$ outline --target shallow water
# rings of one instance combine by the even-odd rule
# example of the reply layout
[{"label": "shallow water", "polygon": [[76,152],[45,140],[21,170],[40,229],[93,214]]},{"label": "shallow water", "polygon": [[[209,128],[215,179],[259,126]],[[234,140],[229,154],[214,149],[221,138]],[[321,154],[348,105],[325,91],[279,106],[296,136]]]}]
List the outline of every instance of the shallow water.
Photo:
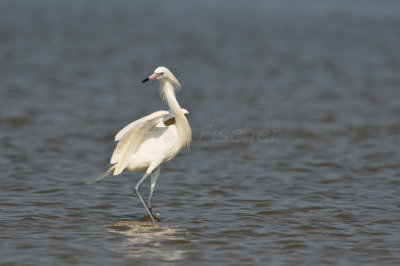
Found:
[{"label": "shallow water", "polygon": [[[159,2],[134,1],[7,1],[0,1],[0,151],[0,238],[0,261],[2,265],[53,265],[57,264],[144,265],[318,265],[396,265],[400,263],[400,152],[400,101],[399,96],[400,74],[400,6],[397,1],[337,1],[330,3],[315,1],[211,1]],[[183,152],[163,167],[154,195],[154,208],[162,221],[155,224],[139,222],[145,211],[133,193],[133,187],[142,174],[126,172],[90,185],[84,183],[105,170],[114,147],[113,136],[124,125],[155,110],[165,109],[155,83],[143,85],[139,82],[159,65],[166,65],[176,74],[184,89],[177,95],[181,105],[189,110],[194,142],[191,149]]]}]

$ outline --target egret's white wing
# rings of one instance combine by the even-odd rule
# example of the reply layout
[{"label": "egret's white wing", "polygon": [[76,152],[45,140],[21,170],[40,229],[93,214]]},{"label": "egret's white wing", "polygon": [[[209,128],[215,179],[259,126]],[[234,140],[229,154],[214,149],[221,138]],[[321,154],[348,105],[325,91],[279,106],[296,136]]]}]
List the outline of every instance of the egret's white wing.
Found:
[{"label": "egret's white wing", "polygon": [[[175,123],[175,119],[174,119],[175,117],[172,111],[171,110],[167,111],[169,112],[168,116],[164,117],[163,121],[162,121],[164,126],[168,126]],[[182,112],[186,115],[190,113],[185,109],[181,108]]]},{"label": "egret's white wing", "polygon": [[[138,125],[141,122],[149,116],[146,116],[131,123],[126,126],[117,133],[115,137],[115,141],[117,141],[121,140],[124,135],[131,129]],[[174,115],[171,110],[168,110],[168,116],[165,116],[163,120],[163,122],[164,122],[174,117]],[[189,113],[186,109],[182,108],[182,110],[185,115],[189,114]]]},{"label": "egret's white wing", "polygon": [[136,126],[137,126],[137,124],[141,122],[144,118],[140,118],[142,119],[139,119],[129,124],[122,129],[117,133],[115,137],[115,141],[117,141],[121,140],[124,135],[132,128]]},{"label": "egret's white wing", "polygon": [[116,164],[115,167],[114,175],[118,175],[125,169],[129,162],[130,156],[137,150],[140,145],[154,130],[156,125],[164,119],[170,113],[167,111],[157,111],[130,124],[119,132],[116,137],[119,141],[115,150],[111,158],[111,164]]}]

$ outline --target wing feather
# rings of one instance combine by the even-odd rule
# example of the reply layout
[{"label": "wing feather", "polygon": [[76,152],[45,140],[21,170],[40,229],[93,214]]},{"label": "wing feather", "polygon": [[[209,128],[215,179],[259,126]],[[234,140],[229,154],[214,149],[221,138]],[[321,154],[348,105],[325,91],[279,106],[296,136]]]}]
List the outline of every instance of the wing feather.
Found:
[{"label": "wing feather", "polygon": [[164,119],[170,113],[167,111],[157,111],[130,124],[124,128],[116,135],[116,140],[120,140],[119,141],[115,150],[111,158],[111,164],[116,164],[115,166],[114,175],[118,175],[125,169],[129,162],[130,156],[137,150],[140,145],[154,130],[156,125]]},{"label": "wing feather", "polygon": [[117,133],[115,137],[115,141],[118,141],[122,139],[127,132],[136,126],[137,126],[138,122],[139,124],[143,118],[138,120],[137,120],[129,124],[122,129]]},{"label": "wing feather", "polygon": [[[171,110],[167,111],[170,113],[168,115],[164,117],[163,121],[164,123],[169,120],[174,118],[175,117],[172,111]],[[186,115],[190,113],[186,110],[187,109],[182,108],[181,107],[182,112]]]}]

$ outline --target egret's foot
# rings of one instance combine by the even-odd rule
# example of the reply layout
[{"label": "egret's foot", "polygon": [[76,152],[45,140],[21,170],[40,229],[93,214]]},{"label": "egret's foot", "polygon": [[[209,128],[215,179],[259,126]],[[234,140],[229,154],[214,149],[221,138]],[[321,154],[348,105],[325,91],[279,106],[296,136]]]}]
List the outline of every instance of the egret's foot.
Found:
[{"label": "egret's foot", "polygon": [[[150,216],[151,215],[147,215],[139,219],[140,222],[152,222],[152,220]],[[159,222],[161,221],[157,216],[153,215],[155,222]]]}]

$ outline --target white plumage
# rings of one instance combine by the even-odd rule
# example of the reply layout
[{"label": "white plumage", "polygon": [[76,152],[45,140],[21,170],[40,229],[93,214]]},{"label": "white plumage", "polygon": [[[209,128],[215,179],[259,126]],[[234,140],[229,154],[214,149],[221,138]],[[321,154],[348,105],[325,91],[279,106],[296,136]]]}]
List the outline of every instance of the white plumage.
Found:
[{"label": "white plumage", "polygon": [[[147,171],[135,187],[135,191],[153,222],[155,221],[154,217],[151,212],[151,201],[153,192],[160,170],[160,165],[165,162],[171,159],[184,147],[189,147],[191,140],[191,129],[185,115],[189,113],[187,110],[180,108],[175,96],[175,89],[180,88],[180,84],[171,71],[164,67],[158,67],[153,74],[144,80],[143,83],[149,80],[159,79],[160,83],[161,93],[170,107],[170,111],[158,111],[137,120],[127,125],[116,134],[115,139],[118,143],[109,162],[113,164],[107,171],[98,177],[87,182],[92,183],[98,181],[111,173],[118,175],[125,169],[133,171]],[[151,175],[151,185],[148,203],[145,203],[139,192],[140,186],[150,173]]]}]

